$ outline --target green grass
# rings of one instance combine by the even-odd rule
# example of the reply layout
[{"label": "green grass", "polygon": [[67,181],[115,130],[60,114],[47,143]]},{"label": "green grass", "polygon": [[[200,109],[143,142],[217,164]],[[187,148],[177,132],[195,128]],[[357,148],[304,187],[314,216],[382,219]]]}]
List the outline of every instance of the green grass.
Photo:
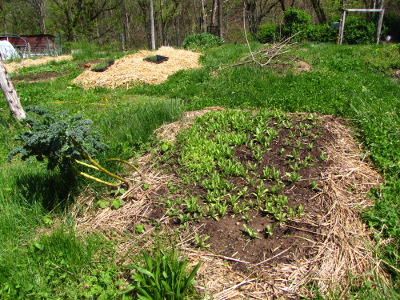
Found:
[{"label": "green grass", "polygon": [[[270,70],[246,66],[227,69],[215,74],[211,72],[222,65],[231,64],[242,55],[247,54],[247,45],[229,45],[208,50],[200,60],[205,68],[178,72],[167,81],[157,86],[145,85],[135,87],[127,91],[122,89],[112,90],[101,88],[86,91],[70,82],[81,72],[77,65],[80,61],[91,58],[114,58],[120,55],[109,51],[100,55],[97,50],[82,44],[84,51],[75,55],[75,60],[71,62],[62,62],[19,70],[23,74],[32,74],[36,72],[59,72],[61,76],[50,82],[20,83],[16,86],[23,105],[39,105],[55,110],[67,109],[73,114],[81,114],[95,121],[95,127],[103,136],[103,141],[111,147],[105,156],[127,158],[135,155],[136,150],[151,138],[153,130],[165,122],[176,120],[182,111],[217,105],[234,108],[272,108],[287,111],[303,111],[332,114],[350,119],[357,130],[357,137],[378,169],[384,176],[386,184],[371,194],[375,200],[375,206],[363,214],[365,222],[379,231],[377,239],[392,238],[392,242],[377,249],[377,255],[391,266],[386,268],[393,275],[391,287],[372,286],[369,294],[364,291],[352,291],[353,295],[366,299],[380,293],[395,298],[400,284],[399,274],[394,269],[400,269],[400,240],[400,178],[400,84],[389,77],[393,69],[400,68],[399,45],[342,46],[326,44],[301,44],[295,47],[293,55],[311,64],[313,72],[298,74],[289,71],[279,75]],[[18,145],[12,138],[23,129],[10,116],[4,100],[0,105],[0,227],[0,299],[39,298],[63,299],[76,296],[84,298],[90,294],[113,298],[119,276],[115,262],[111,256],[101,258],[102,264],[96,262],[101,238],[94,236],[81,238],[68,226],[54,230],[49,234],[38,233],[40,228],[46,228],[43,217],[49,215],[64,217],[72,197],[61,178],[56,173],[50,173],[37,163],[23,164],[16,159],[11,165],[4,162],[8,152]],[[252,44],[253,50],[260,46]],[[35,246],[33,240],[41,243]],[[52,263],[61,267],[56,269]]]}]

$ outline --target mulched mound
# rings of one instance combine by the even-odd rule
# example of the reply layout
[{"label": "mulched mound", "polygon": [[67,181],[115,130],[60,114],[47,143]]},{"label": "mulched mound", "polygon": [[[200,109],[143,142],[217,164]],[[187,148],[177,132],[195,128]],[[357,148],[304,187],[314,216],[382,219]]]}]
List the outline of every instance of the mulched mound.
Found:
[{"label": "mulched mound", "polygon": [[[331,116],[319,115],[321,133],[317,148],[326,152],[329,159],[326,165],[316,165],[316,174],[308,170],[310,177],[314,175],[319,187],[318,192],[287,190],[287,194],[293,193],[295,198],[300,198],[305,208],[305,215],[285,224],[275,230],[273,236],[254,239],[245,238],[240,232],[241,220],[228,217],[221,218],[218,222],[208,219],[192,224],[181,230],[161,207],[157,206],[154,200],[175,182],[179,184],[176,174],[161,172],[154,167],[155,162],[153,154],[149,154],[139,159],[141,172],[131,174],[130,178],[137,180],[137,184],[123,195],[127,203],[116,211],[111,208],[93,211],[94,197],[89,196],[76,205],[81,209],[76,211],[78,227],[83,232],[103,231],[112,238],[121,240],[120,247],[122,253],[137,251],[141,248],[151,247],[152,239],[150,238],[156,229],[152,224],[161,224],[166,232],[175,233],[180,230],[179,247],[195,265],[199,261],[204,262],[197,275],[198,288],[217,299],[235,299],[252,298],[256,299],[314,297],[312,286],[316,287],[321,295],[329,296],[329,292],[345,293],[348,288],[364,280],[376,280],[375,276],[386,278],[372,250],[375,245],[368,230],[359,217],[359,211],[373,204],[366,196],[372,187],[380,185],[383,181],[381,177],[365,160],[365,156],[358,146],[344,120]],[[219,106],[205,110],[185,113],[181,121],[166,125],[155,131],[161,140],[174,141],[179,131],[190,126],[195,118],[209,111],[222,110]],[[207,242],[211,244],[210,248],[200,250],[194,247],[196,236],[203,233],[212,237]],[[123,238],[123,235],[134,232],[136,224],[143,224],[146,230],[134,243]],[[253,215],[254,220],[264,226],[267,219]],[[292,114],[294,120],[303,114]],[[149,188],[144,188],[143,182],[147,182]],[[257,229],[258,224],[253,224],[253,228]]]},{"label": "mulched mound", "polygon": [[[166,80],[171,75],[180,70],[196,68],[200,68],[199,59],[201,53],[167,47],[162,47],[155,51],[142,50],[136,53],[124,57],[115,61],[115,63],[103,72],[97,73],[87,70],[74,79],[73,83],[81,85],[85,88],[93,88],[98,86],[110,88],[125,87],[127,88],[136,82],[151,84],[158,84]],[[168,57],[168,60],[158,64],[144,60],[145,58],[158,55]]]}]

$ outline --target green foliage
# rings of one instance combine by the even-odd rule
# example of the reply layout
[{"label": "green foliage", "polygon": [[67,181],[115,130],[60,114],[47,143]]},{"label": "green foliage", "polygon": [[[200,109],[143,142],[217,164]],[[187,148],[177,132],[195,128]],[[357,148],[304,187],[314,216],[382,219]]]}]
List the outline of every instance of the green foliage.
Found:
[{"label": "green foliage", "polygon": [[200,262],[189,272],[187,271],[188,263],[180,258],[176,250],[162,250],[159,246],[151,253],[144,251],[142,253],[144,264],[127,266],[126,268],[133,269],[134,273],[132,276],[133,283],[125,289],[125,293],[133,291],[137,299],[155,300],[174,299],[174,300],[185,299],[196,294],[192,286],[195,284],[194,278],[200,266]]},{"label": "green foliage", "polygon": [[335,30],[331,29],[329,25],[325,24],[321,24],[323,25],[310,25],[307,32],[307,40],[311,41],[320,42],[336,42],[338,33],[337,30]]},{"label": "green foliage", "polygon": [[367,19],[363,17],[355,16],[349,16],[346,20],[344,32],[344,37],[343,42],[349,44],[365,44],[374,43],[376,36],[376,26],[373,22],[367,21]]},{"label": "green foliage", "polygon": [[291,8],[284,12],[284,24],[283,28],[284,34],[287,38],[297,33],[297,35],[292,39],[298,41],[305,39],[307,37],[309,29],[311,25],[311,16],[307,12]]},{"label": "green foliage", "polygon": [[387,29],[386,34],[391,36],[392,38],[391,42],[400,42],[400,30],[399,32],[400,24],[400,15],[399,13],[391,12],[385,12],[383,24]]},{"label": "green foliage", "polygon": [[38,236],[36,240],[29,241],[23,246],[15,249],[10,253],[2,253],[0,260],[0,278],[1,282],[0,289],[0,299],[70,299],[74,298],[83,299],[95,298],[100,299],[117,298],[119,286],[126,283],[121,280],[111,256],[107,258],[104,254],[112,249],[109,244],[97,237],[91,235],[82,241],[72,229],[60,228],[48,234]]},{"label": "green foliage", "polygon": [[86,120],[81,116],[68,117],[67,111],[52,113],[48,110],[37,106],[26,107],[27,112],[35,113],[41,118],[27,118],[26,121],[30,128],[29,130],[18,135],[16,140],[21,141],[23,145],[11,151],[8,157],[8,162],[16,155],[21,154],[23,161],[31,157],[35,158],[39,161],[43,161],[46,157],[48,168],[52,170],[59,166],[61,170],[69,170],[75,159],[82,159],[82,150],[87,153],[94,156],[99,152],[106,150],[105,144],[101,143],[99,135],[91,131],[91,126],[93,122],[90,120]]},{"label": "green foliage", "polygon": [[261,43],[271,43],[278,42],[281,38],[279,30],[279,26],[274,24],[267,24],[269,23],[261,25],[257,28],[257,32],[255,36],[256,40],[260,42]]},{"label": "green foliage", "polygon": [[199,34],[192,34],[186,37],[182,44],[182,47],[186,49],[201,50],[215,47],[220,46],[224,43],[224,40],[218,37],[208,33],[201,33]]},{"label": "green foliage", "polygon": [[286,10],[284,13],[284,22],[286,26],[295,25],[310,25],[311,23],[311,16],[305,11],[299,10],[293,8]]}]

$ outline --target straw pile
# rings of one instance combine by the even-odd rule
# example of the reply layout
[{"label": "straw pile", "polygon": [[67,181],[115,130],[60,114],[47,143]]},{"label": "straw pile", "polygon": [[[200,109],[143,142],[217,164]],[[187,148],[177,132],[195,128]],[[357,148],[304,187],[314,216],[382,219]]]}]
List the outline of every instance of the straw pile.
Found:
[{"label": "straw pile", "polygon": [[[314,199],[324,210],[324,214],[305,215],[300,221],[317,229],[318,236],[315,240],[311,240],[313,253],[309,257],[298,259],[286,249],[275,256],[291,255],[293,264],[274,264],[274,257],[262,262],[255,264],[211,253],[205,250],[197,251],[188,245],[194,241],[196,233],[200,228],[190,228],[187,233],[180,236],[179,246],[193,264],[199,261],[204,262],[197,275],[198,289],[218,300],[250,298],[255,299],[296,299],[300,297],[308,298],[315,297],[309,286],[315,286],[322,295],[328,298],[345,298],[349,288],[365,280],[375,281],[377,277],[387,280],[372,249],[376,246],[370,237],[371,234],[359,217],[359,210],[372,205],[371,201],[366,197],[371,188],[383,182],[381,176],[364,160],[364,156],[343,121],[332,116],[318,116],[333,138],[323,149],[333,162],[321,177],[319,184],[321,191]],[[77,214],[78,228],[82,231],[103,231],[114,239],[121,237],[120,248],[122,252],[135,251],[138,246],[126,241],[123,236],[137,224],[155,219],[150,203],[154,200],[157,190],[174,180],[173,175],[154,173],[154,163],[149,165],[150,158],[146,156],[141,159],[142,174],[132,174],[133,178],[141,177],[146,182],[150,184],[150,189],[143,191],[141,183],[128,193],[135,196],[135,201],[131,201],[117,210],[107,209],[96,211],[89,209],[92,203],[84,199],[86,209]],[[206,110],[186,113],[181,122],[177,122],[161,127],[156,133],[164,140],[174,140],[176,134],[181,129],[190,125],[191,120],[207,111],[223,109],[217,106]],[[245,265],[250,272],[246,274],[234,269],[229,261]],[[154,229],[148,226],[146,232],[140,237],[150,236]],[[157,217],[155,221],[162,223],[167,217],[163,215]]]},{"label": "straw pile", "polygon": [[35,66],[46,64],[52,61],[72,60],[72,56],[70,55],[60,55],[62,56],[50,57],[42,57],[35,59],[25,59],[20,62],[13,62],[6,64],[6,68],[9,73],[13,72],[19,69],[24,67]]},{"label": "straw pile", "polygon": [[[73,83],[81,85],[85,88],[93,88],[97,86],[112,88],[123,86],[128,88],[131,83],[136,82],[140,82],[150,84],[158,84],[164,81],[171,75],[180,70],[185,69],[200,68],[198,61],[201,54],[185,50],[180,50],[169,47],[162,47],[155,51],[151,51],[143,50],[131,55],[128,55],[118,60],[104,72],[94,72],[88,69],[72,81]],[[168,61],[158,64],[142,60],[153,55],[159,55],[169,57]]]}]

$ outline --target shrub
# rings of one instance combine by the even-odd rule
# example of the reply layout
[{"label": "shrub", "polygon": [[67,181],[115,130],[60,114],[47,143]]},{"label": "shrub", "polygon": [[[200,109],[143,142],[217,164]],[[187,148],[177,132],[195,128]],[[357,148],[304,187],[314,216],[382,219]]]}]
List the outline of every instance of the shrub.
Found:
[{"label": "shrub", "polygon": [[356,16],[351,16],[346,18],[343,41],[349,44],[365,44],[374,43],[376,36],[376,25],[372,22],[367,21],[365,18]]},{"label": "shrub", "polygon": [[331,29],[329,25],[325,24],[321,25],[311,25],[308,30],[307,34],[308,38],[308,40],[312,41],[321,42],[335,42],[337,38],[338,31],[336,30]]},{"label": "shrub", "polygon": [[274,24],[262,24],[264,25],[260,25],[257,29],[257,32],[255,36],[256,40],[260,42],[261,43],[268,43],[275,42],[280,40],[280,37],[279,26]]},{"label": "shrub", "polygon": [[304,40],[308,35],[308,31],[310,30],[311,22],[311,16],[307,12],[295,9],[290,9],[284,12],[284,25],[283,30],[286,37],[299,33],[292,39],[297,41]]},{"label": "shrub", "polygon": [[186,37],[182,44],[182,47],[186,49],[205,49],[219,46],[223,44],[224,40],[218,37],[208,33],[202,33],[198,34],[192,34]]}]

